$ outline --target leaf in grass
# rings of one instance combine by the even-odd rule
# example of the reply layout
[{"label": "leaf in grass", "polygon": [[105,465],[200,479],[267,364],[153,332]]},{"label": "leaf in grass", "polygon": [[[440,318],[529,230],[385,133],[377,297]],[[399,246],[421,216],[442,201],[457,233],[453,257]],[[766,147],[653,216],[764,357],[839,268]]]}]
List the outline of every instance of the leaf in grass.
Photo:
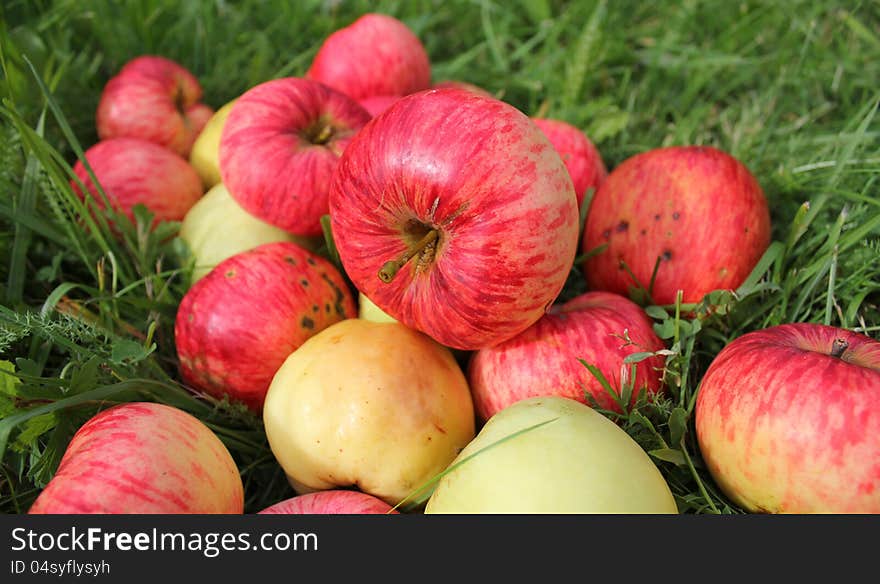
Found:
[{"label": "leaf in grass", "polygon": [[668,339],[672,338],[675,334],[675,323],[671,318],[660,323],[655,323],[653,327],[655,333],[662,339]]},{"label": "leaf in grass", "polygon": [[30,419],[22,425],[22,428],[11,447],[14,451],[23,452],[27,451],[38,438],[51,431],[57,425],[57,416],[53,413],[47,413]]},{"label": "leaf in grass", "polygon": [[17,395],[17,388],[20,384],[20,380],[15,375],[15,365],[11,362],[7,360],[0,360],[0,394],[11,396],[13,397]]},{"label": "leaf in grass", "polygon": [[625,357],[623,362],[626,364],[631,364],[638,363],[656,355],[652,352],[637,352],[629,354]]},{"label": "leaf in grass", "polygon": [[687,430],[688,415],[686,410],[680,407],[676,407],[671,411],[668,422],[670,433],[670,444],[676,445],[680,445]]},{"label": "leaf in grass", "polygon": [[136,362],[141,361],[150,355],[156,348],[156,344],[154,343],[147,347],[135,341],[126,339],[122,339],[115,342],[112,349],[110,360],[116,364],[123,364],[127,362]]},{"label": "leaf in grass", "polygon": [[652,318],[658,320],[663,320],[668,319],[670,315],[665,309],[660,306],[654,305],[645,307],[644,309],[647,315]]},{"label": "leaf in grass", "polygon": [[685,458],[681,451],[677,449],[667,448],[662,448],[649,451],[648,454],[660,460],[672,463],[678,466],[686,466],[687,463]]}]

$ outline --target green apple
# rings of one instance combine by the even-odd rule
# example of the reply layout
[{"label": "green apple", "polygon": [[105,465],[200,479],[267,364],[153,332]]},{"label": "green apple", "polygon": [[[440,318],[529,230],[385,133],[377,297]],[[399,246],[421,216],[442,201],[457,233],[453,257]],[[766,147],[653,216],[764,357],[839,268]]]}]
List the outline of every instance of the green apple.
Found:
[{"label": "green apple", "polygon": [[355,317],[332,324],[308,339],[288,357],[273,377],[264,403],[263,418],[267,440],[274,455],[298,494],[353,486],[394,506],[442,472],[475,435],[475,421],[472,400],[464,375],[449,350],[426,335],[397,323],[377,323]]},{"label": "green apple", "polygon": [[366,295],[359,291],[359,318],[374,322],[397,322],[395,319],[386,313],[372,302]]},{"label": "green apple", "polygon": [[515,403],[501,410],[488,420],[477,436],[458,456],[438,483],[426,506],[425,514],[456,513],[514,513],[527,514],[597,513],[676,514],[678,510],[668,484],[644,450],[623,430],[607,418],[590,407],[572,399],[554,396],[529,398]]},{"label": "green apple", "polygon": [[318,240],[295,235],[264,222],[245,211],[231,196],[223,183],[218,183],[207,192],[186,214],[181,225],[179,236],[187,245],[191,254],[196,259],[191,283],[195,283],[220,262],[236,254],[266,243],[289,241],[296,243],[314,252],[319,244]]},{"label": "green apple", "polygon": [[190,163],[196,170],[203,182],[205,188],[208,189],[221,182],[219,166],[219,144],[223,127],[230,111],[236,100],[232,100],[221,107],[211,116],[194,142],[189,157]]}]

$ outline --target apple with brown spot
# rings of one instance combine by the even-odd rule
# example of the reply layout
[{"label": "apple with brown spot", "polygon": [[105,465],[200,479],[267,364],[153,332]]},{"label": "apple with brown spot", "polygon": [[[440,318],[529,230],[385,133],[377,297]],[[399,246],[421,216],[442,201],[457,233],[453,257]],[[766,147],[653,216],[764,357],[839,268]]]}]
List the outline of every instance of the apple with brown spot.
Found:
[{"label": "apple with brown spot", "polygon": [[723,151],[708,146],[673,146],[652,150],[630,157],[612,171],[596,192],[588,211],[582,241],[582,253],[598,251],[586,259],[583,269],[589,288],[627,295],[632,288],[650,289],[653,303],[663,305],[675,304],[679,289],[684,303],[697,303],[709,292],[720,289],[734,290],[743,283],[768,247],[771,235],[771,221],[767,201],[758,182],[743,163]]},{"label": "apple with brown spot", "polygon": [[62,458],[57,471],[29,509],[29,514],[242,514],[244,505],[243,484],[234,460],[223,443],[204,423],[186,412],[163,404],[147,402],[131,402],[109,408],[92,417],[75,433]]},{"label": "apple with brown spot", "polygon": [[880,514],[880,342],[866,335],[837,327],[811,323],[790,323],[750,332],[731,341],[712,361],[699,386],[695,409],[696,432],[702,456],[719,487],[736,503],[751,512]]},{"label": "apple with brown spot", "polygon": [[183,380],[195,389],[219,397],[228,396],[233,400],[242,401],[255,412],[260,412],[271,380],[285,359],[306,340],[333,323],[357,316],[357,306],[344,278],[331,263],[291,242],[276,242],[265,244],[227,258],[192,286],[182,298],[175,321],[175,341]]},{"label": "apple with brown spot", "polygon": [[399,514],[399,512],[386,502],[369,494],[353,490],[334,489],[295,496],[279,502],[262,510],[257,514],[321,514],[325,515],[346,514],[350,515],[371,514]]}]

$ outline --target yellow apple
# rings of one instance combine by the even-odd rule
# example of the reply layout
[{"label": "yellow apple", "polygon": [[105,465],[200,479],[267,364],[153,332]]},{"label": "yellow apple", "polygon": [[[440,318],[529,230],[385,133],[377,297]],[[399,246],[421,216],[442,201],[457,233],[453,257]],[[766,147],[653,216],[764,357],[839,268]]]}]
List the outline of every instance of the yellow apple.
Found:
[{"label": "yellow apple", "polygon": [[359,318],[375,322],[397,322],[395,319],[386,313],[372,302],[368,297],[361,292],[359,292]]},{"label": "yellow apple", "polygon": [[221,182],[219,167],[219,145],[223,127],[230,111],[236,100],[232,100],[221,107],[211,116],[194,142],[189,157],[190,163],[196,170],[203,182],[205,188],[208,189]]},{"label": "yellow apple", "polygon": [[377,323],[361,319],[347,319],[332,325],[313,336],[292,353],[276,373],[266,395],[263,414],[266,435],[271,449],[298,494],[354,486],[395,506],[443,470],[475,435],[474,410],[465,376],[449,350],[427,336],[398,323]]},{"label": "yellow apple", "polygon": [[236,254],[266,243],[289,241],[296,243],[314,252],[320,242],[316,239],[293,235],[267,223],[249,214],[232,198],[223,183],[219,183],[213,187],[188,211],[183,220],[178,235],[188,245],[190,252],[195,257],[195,265],[191,282],[195,283],[220,262]]},{"label": "yellow apple", "polygon": [[597,411],[573,399],[553,396],[530,398],[515,403],[501,410],[488,420],[477,436],[459,455],[439,481],[426,506],[425,514],[456,513],[518,513],[522,514],[603,513],[677,513],[677,507],[668,485],[656,466],[638,444],[623,430]]}]

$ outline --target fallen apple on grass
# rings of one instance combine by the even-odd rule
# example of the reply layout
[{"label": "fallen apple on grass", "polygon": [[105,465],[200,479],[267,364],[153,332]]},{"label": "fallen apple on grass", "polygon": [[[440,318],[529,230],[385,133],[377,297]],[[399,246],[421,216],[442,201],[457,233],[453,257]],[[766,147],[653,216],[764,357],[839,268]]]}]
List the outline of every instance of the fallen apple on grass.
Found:
[{"label": "fallen apple on grass", "polygon": [[579,207],[582,205],[586,194],[590,188],[597,189],[607,176],[607,169],[597,148],[582,130],[564,121],[547,118],[532,118],[534,122],[546,135],[563,160],[572,179],[574,185]]},{"label": "fallen apple on grass", "polygon": [[321,217],[328,213],[328,193],[330,181],[340,156],[353,136],[371,119],[370,114],[349,97],[317,82],[299,78],[289,77],[264,82],[250,89],[237,99],[226,119],[220,141],[220,169],[222,180],[233,197],[248,212],[266,222],[298,235],[317,236],[322,234]]},{"label": "fallen apple on grass", "polygon": [[184,157],[188,157],[193,144],[202,129],[215,112],[211,107],[201,102],[202,89],[196,77],[187,69],[175,61],[160,56],[144,55],[127,62],[117,74],[108,81],[102,92],[96,114],[97,135],[103,140],[121,137],[131,137],[145,139],[170,149]]},{"label": "fallen apple on grass", "polygon": [[[588,292],[553,308],[532,326],[513,338],[494,346],[474,352],[468,367],[468,379],[479,419],[485,421],[502,409],[524,398],[554,395],[574,399],[586,404],[588,394],[604,409],[621,412],[621,407],[616,400],[580,360],[596,367],[617,394],[621,397],[625,383],[633,388],[630,404],[635,402],[641,390],[654,394],[663,390],[662,382],[664,357],[656,355],[644,359],[633,365],[624,363],[627,357],[639,353],[654,353],[666,347],[654,332],[652,321],[638,305],[623,296],[604,292]],[[635,379],[630,378],[630,369],[635,366]]]},{"label": "fallen apple on grass", "polygon": [[526,115],[503,102],[456,88],[423,91],[403,98],[362,129],[345,150],[333,178],[330,195],[330,219],[337,249],[345,270],[357,288],[394,319],[426,333],[447,347],[468,350],[494,345],[516,335],[539,319],[561,290],[572,267],[577,246],[579,220],[574,188],[565,166],[547,138]]},{"label": "fallen apple on grass", "polygon": [[295,496],[270,506],[262,510],[257,514],[295,514],[299,515],[310,514],[346,514],[350,515],[369,514],[398,514],[399,512],[387,503],[371,495],[359,491],[351,490],[334,489]]},{"label": "fallen apple on grass", "polygon": [[213,114],[195,140],[192,146],[189,156],[189,162],[197,172],[202,180],[205,189],[209,189],[222,181],[219,166],[219,144],[225,122],[235,102],[233,99],[221,107]]},{"label": "fallen apple on grass", "polygon": [[555,396],[523,399],[500,411],[487,421],[478,434],[456,458],[438,481],[425,509],[426,514],[514,513],[519,514],[595,514],[599,513],[674,514],[678,512],[674,498],[666,481],[644,450],[622,429],[597,411],[572,399]]},{"label": "fallen apple on grass", "polygon": [[442,471],[475,435],[473,406],[465,377],[450,351],[427,336],[397,323],[376,323],[361,319],[349,319],[331,325],[305,342],[287,358],[274,376],[266,396],[263,419],[269,445],[297,494],[352,486],[395,506],[436,474]]},{"label": "fallen apple on grass", "polygon": [[187,291],[179,306],[175,322],[175,342],[183,380],[195,389],[221,398],[227,396],[234,401],[241,401],[257,413],[261,412],[266,392],[273,377],[287,356],[312,336],[339,320],[356,317],[356,306],[345,281],[337,269],[325,259],[291,242],[278,242],[265,244],[233,256],[221,262]]},{"label": "fallen apple on grass", "polygon": [[220,262],[239,253],[252,249],[262,244],[285,241],[293,242],[310,251],[316,251],[321,241],[317,238],[309,238],[295,235],[267,223],[248,213],[232,198],[223,184],[219,182],[207,192],[187,213],[183,219],[178,235],[187,245],[194,262],[191,282],[195,283],[207,274]]},{"label": "fallen apple on grass", "polygon": [[582,254],[590,253],[583,268],[588,288],[628,295],[631,287],[649,291],[653,304],[673,305],[680,289],[683,303],[695,303],[714,290],[735,289],[744,282],[770,244],[771,224],[767,201],[757,180],[741,162],[721,150],[704,146],[674,146],[655,149],[630,157],[613,170],[595,193],[588,211],[582,241]]},{"label": "fallen apple on grass", "polygon": [[[154,224],[160,221],[180,221],[203,194],[202,184],[196,172],[185,159],[174,152],[155,143],[141,139],[124,137],[102,140],[87,149],[84,155],[112,207],[134,220],[133,210],[136,205],[142,204],[154,214]],[[99,208],[104,208],[104,201],[82,161],[78,160],[72,169],[85,188],[84,192],[77,180],[71,180],[72,189],[81,197],[85,197],[86,192],[93,198]]]},{"label": "fallen apple on grass", "polygon": [[736,503],[751,512],[774,513],[880,513],[880,343],[866,335],[831,326],[809,323],[790,323],[750,332],[731,341],[713,360],[699,385],[695,411],[696,430],[701,454],[718,486]]},{"label": "fallen apple on grass", "polygon": [[420,40],[405,23],[391,16],[377,13],[369,13],[360,17],[351,24],[335,31],[325,39],[314,58],[306,74],[307,78],[320,82],[341,92],[356,100],[377,96],[404,95],[430,88],[431,68],[428,56]]},{"label": "fallen apple on grass", "polygon": [[199,419],[181,410],[163,404],[147,402],[130,402],[106,409],[87,421],[74,435],[61,460],[57,471],[29,509],[31,514],[242,514],[244,505],[243,484],[234,460],[220,439]]}]

